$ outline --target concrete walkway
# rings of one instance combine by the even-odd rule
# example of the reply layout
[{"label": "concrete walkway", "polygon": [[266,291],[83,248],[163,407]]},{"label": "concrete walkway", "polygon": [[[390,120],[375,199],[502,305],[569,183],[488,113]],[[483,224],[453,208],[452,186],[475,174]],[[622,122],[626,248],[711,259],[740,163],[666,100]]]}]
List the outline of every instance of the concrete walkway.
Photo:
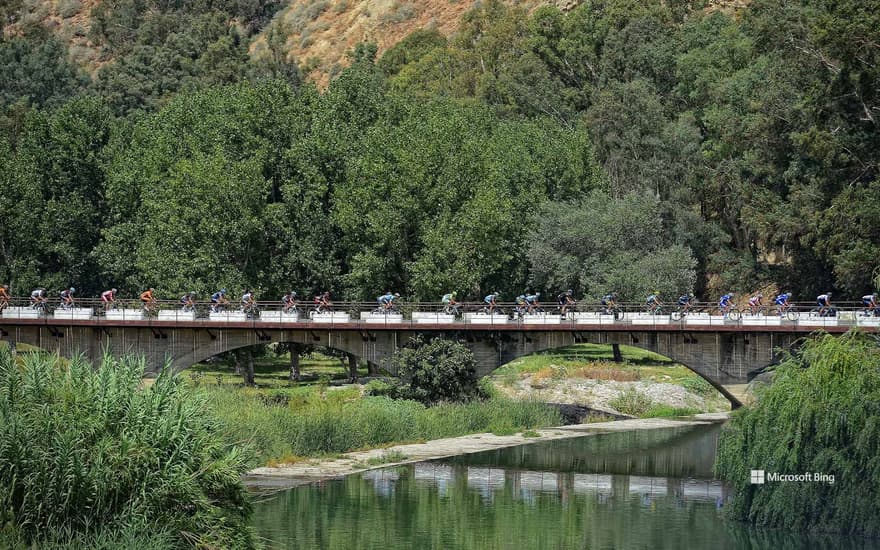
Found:
[{"label": "concrete walkway", "polygon": [[[507,436],[497,436],[490,433],[482,433],[430,441],[423,443],[395,445],[388,448],[351,452],[334,459],[315,459],[278,467],[263,467],[252,470],[243,478],[246,484],[255,488],[288,488],[324,479],[333,478],[377,468],[441,458],[545,441],[578,437],[614,432],[677,427],[723,421],[727,419],[729,413],[704,413],[680,420],[658,418],[625,420],[565,426],[535,430],[541,437],[524,437],[520,434]],[[389,453],[406,459],[385,460]]]}]

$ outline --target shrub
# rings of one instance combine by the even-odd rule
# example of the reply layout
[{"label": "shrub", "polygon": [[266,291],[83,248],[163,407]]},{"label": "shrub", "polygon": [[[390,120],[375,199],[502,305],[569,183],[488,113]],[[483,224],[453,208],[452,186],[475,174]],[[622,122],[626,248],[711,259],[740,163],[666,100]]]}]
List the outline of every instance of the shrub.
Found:
[{"label": "shrub", "polygon": [[65,365],[56,357],[32,354],[17,362],[5,347],[0,346],[0,524],[13,526],[4,533],[15,541],[42,547],[63,546],[102,547],[108,541],[130,538],[132,523],[144,527],[141,533],[155,532],[157,539],[173,537],[176,546],[243,548],[253,547],[253,535],[248,526],[250,505],[239,476],[245,471],[246,456],[237,448],[222,444],[220,427],[201,402],[186,391],[177,378],[165,371],[147,388],[140,388],[144,367],[143,360],[106,358],[97,369],[78,358]]},{"label": "shrub", "polygon": [[411,398],[424,403],[433,403],[441,401],[466,401],[481,395],[476,372],[476,362],[472,352],[464,345],[452,341],[436,338],[427,343],[420,338],[414,338],[407,347],[400,349],[392,359],[392,364],[408,384],[407,395]]},{"label": "shrub", "polygon": [[650,408],[654,405],[651,399],[634,388],[629,387],[615,398],[609,401],[609,405],[622,414],[634,416],[641,416],[646,414]]},{"label": "shrub", "polygon": [[[755,406],[738,410],[721,434],[716,462],[716,473],[737,489],[730,511],[735,518],[761,525],[801,530],[853,532],[871,536],[880,536],[880,471],[877,451],[880,447],[880,350],[874,337],[849,333],[838,338],[827,335],[807,341],[798,354],[790,357],[779,366],[772,384],[761,389]],[[822,473],[835,475],[835,483],[796,483],[768,482],[761,485],[749,483],[752,468],[785,474]]]}]

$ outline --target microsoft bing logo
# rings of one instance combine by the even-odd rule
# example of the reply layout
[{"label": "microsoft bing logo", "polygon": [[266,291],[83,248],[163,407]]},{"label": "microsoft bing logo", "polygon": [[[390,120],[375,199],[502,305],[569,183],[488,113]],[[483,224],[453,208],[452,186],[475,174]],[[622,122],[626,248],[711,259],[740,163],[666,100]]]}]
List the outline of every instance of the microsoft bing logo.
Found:
[{"label": "microsoft bing logo", "polygon": [[765,484],[765,470],[751,470],[750,476],[750,480],[751,484]]}]

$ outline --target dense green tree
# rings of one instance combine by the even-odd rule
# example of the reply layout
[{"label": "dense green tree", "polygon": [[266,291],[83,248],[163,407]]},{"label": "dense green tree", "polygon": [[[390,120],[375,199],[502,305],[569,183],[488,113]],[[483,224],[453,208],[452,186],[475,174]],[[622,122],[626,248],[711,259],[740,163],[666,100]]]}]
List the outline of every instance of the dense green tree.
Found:
[{"label": "dense green tree", "polygon": [[482,396],[476,372],[476,361],[472,352],[463,344],[449,340],[437,338],[426,342],[422,339],[414,339],[406,346],[398,350],[391,360],[392,366],[405,382],[403,393],[406,397],[428,404],[443,402],[467,401]]},{"label": "dense green tree", "polygon": [[74,66],[68,61],[66,48],[58,39],[41,30],[36,30],[24,36],[0,37],[0,112],[17,102],[36,107],[47,106],[56,106],[79,91],[81,81]]},{"label": "dense green tree", "polygon": [[598,190],[579,202],[549,202],[538,211],[537,226],[528,238],[532,281],[539,288],[558,290],[570,288],[577,293],[596,298],[615,290],[623,300],[641,301],[650,291],[656,291],[668,299],[693,290],[696,278],[694,257],[688,247],[668,242],[659,211],[659,201],[651,196],[632,194],[616,199]]}]

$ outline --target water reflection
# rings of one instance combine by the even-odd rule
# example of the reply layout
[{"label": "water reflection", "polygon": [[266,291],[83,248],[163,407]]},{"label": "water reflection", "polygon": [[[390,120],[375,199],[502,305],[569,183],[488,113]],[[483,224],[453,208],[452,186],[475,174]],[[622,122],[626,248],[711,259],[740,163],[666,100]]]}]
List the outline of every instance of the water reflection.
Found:
[{"label": "water reflection", "polygon": [[710,473],[718,427],[712,426],[652,433],[618,434],[547,443],[368,472],[318,484],[312,484],[281,493],[257,506],[256,527],[272,548],[554,548],[717,548],[721,549],[790,548],[868,548],[862,543],[835,537],[816,537],[752,529],[722,519],[722,508],[730,497],[725,486],[707,476],[686,476],[686,472]]}]

